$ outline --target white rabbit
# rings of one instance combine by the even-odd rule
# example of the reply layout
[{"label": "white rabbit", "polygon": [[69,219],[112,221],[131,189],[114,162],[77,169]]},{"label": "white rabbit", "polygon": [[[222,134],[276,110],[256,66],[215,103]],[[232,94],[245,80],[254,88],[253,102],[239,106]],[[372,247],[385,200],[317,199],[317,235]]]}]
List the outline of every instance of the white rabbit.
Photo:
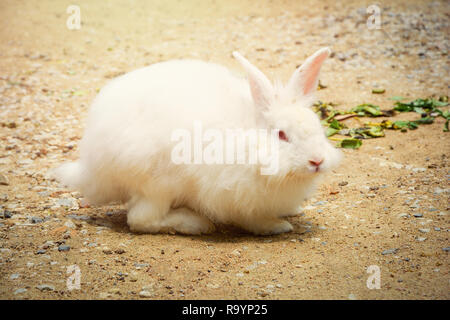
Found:
[{"label": "white rabbit", "polygon": [[[295,214],[303,201],[313,191],[320,174],[338,165],[341,153],[329,143],[317,116],[310,108],[317,85],[320,68],[331,51],[327,48],[323,48],[310,57],[294,73],[286,86],[273,86],[263,73],[236,52],[232,54],[248,73],[248,81],[235,76],[223,66],[195,60],[175,60],[153,64],[116,78],[103,88],[94,101],[89,113],[85,134],[80,143],[80,158],[77,162],[67,163],[56,169],[56,177],[69,187],[79,190],[93,204],[103,204],[115,201],[128,203],[127,223],[132,231],[145,233],[174,232],[186,234],[200,234],[214,231],[214,222],[235,225],[256,234],[266,235],[292,231],[292,225],[279,217]],[[228,128],[261,128],[282,130],[276,137],[279,145],[279,169],[276,174],[262,175],[260,171],[261,164],[176,164],[170,159],[174,143],[171,137],[174,130],[182,128],[192,131],[194,121],[200,121],[203,127],[224,130]]]}]

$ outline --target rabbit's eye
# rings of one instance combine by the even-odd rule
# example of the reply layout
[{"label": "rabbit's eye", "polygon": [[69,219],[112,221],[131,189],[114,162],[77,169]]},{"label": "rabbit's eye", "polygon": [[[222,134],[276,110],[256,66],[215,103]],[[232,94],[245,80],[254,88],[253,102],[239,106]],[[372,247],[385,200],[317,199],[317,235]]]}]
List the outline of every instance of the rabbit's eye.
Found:
[{"label": "rabbit's eye", "polygon": [[289,141],[285,132],[281,130],[279,132],[279,139],[287,142]]}]

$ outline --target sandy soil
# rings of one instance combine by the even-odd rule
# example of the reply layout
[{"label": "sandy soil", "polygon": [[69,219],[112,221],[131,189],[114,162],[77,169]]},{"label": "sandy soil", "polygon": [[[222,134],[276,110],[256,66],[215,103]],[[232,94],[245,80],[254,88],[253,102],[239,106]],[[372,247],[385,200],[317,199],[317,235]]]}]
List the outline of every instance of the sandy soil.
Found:
[{"label": "sandy soil", "polygon": [[[345,150],[345,159],[341,167],[327,177],[315,196],[304,205],[303,216],[288,218],[295,228],[292,233],[269,237],[258,237],[225,227],[210,236],[137,235],[130,232],[126,224],[126,213],[119,206],[80,208],[82,195],[62,188],[47,178],[47,170],[78,156],[77,143],[82,135],[87,110],[98,89],[115,76],[152,63],[173,58],[198,58],[220,63],[241,72],[229,53],[238,49],[272,78],[286,79],[299,63],[321,46],[330,46],[335,55],[324,64],[321,81],[327,88],[318,92],[318,100],[336,102],[343,110],[368,101],[389,110],[393,104],[389,97],[401,95],[409,99],[449,94],[449,25],[450,3],[446,1],[380,1],[382,30],[369,30],[366,24],[368,1],[257,1],[242,0],[214,1],[81,1],[81,30],[69,30],[66,26],[68,1],[48,1],[2,0],[0,6],[0,173],[8,179],[0,188],[0,299],[220,299],[450,299],[448,246],[449,208],[449,133],[442,132],[443,118],[411,132],[388,131],[385,138],[367,140],[359,150]],[[72,291],[66,286],[68,266],[77,265],[81,272],[81,289]],[[377,265],[381,273],[381,289],[369,289],[367,267]],[[395,119],[415,119],[418,114],[400,114]],[[385,87],[386,94],[371,94],[372,88]],[[359,124],[353,119],[345,122],[350,126]]]}]

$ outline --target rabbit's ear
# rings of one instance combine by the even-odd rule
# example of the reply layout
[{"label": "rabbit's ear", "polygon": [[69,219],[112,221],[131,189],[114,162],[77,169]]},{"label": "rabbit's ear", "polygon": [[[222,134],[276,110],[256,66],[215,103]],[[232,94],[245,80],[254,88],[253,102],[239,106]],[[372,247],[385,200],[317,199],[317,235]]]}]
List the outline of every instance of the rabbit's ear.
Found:
[{"label": "rabbit's ear", "polygon": [[249,62],[249,61],[236,51],[235,50],[232,54],[234,58],[238,61],[247,72],[249,84],[252,96],[255,103],[259,108],[265,109],[272,103],[274,96],[273,88],[272,85],[265,75],[256,67]]},{"label": "rabbit's ear", "polygon": [[314,92],[317,88],[320,70],[323,63],[330,53],[331,52],[329,48],[326,47],[319,50],[307,59],[294,73],[289,81],[288,85],[291,90],[297,95],[308,95]]}]

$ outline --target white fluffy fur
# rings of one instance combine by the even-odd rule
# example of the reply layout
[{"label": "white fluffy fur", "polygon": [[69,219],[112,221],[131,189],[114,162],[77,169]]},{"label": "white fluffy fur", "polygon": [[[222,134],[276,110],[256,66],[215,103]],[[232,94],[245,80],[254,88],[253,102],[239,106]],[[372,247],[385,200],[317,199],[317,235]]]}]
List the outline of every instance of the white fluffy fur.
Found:
[{"label": "white fluffy fur", "polygon": [[[132,231],[152,233],[174,231],[186,234],[208,233],[214,230],[213,222],[233,224],[256,234],[274,234],[293,230],[292,226],[280,217],[294,213],[305,198],[312,192],[320,174],[338,164],[340,154],[326,139],[318,118],[310,108],[321,64],[330,51],[326,47],[310,57],[294,75],[287,86],[274,88],[260,71],[237,53],[233,54],[247,71],[250,84],[244,79],[237,78],[228,69],[216,64],[192,60],[177,60],[159,63],[131,72],[115,79],[101,90],[90,109],[86,130],[80,145],[80,160],[62,165],[56,171],[57,177],[65,184],[82,192],[92,204],[103,204],[114,201],[121,201],[128,204],[128,223]],[[172,131],[179,128],[192,130],[194,121],[202,121],[203,128],[277,128],[286,132],[290,142],[280,141],[280,169],[277,175],[260,176],[259,165],[175,165],[170,157],[174,142],[170,141]],[[318,173],[309,163],[309,159],[324,159]]]}]

